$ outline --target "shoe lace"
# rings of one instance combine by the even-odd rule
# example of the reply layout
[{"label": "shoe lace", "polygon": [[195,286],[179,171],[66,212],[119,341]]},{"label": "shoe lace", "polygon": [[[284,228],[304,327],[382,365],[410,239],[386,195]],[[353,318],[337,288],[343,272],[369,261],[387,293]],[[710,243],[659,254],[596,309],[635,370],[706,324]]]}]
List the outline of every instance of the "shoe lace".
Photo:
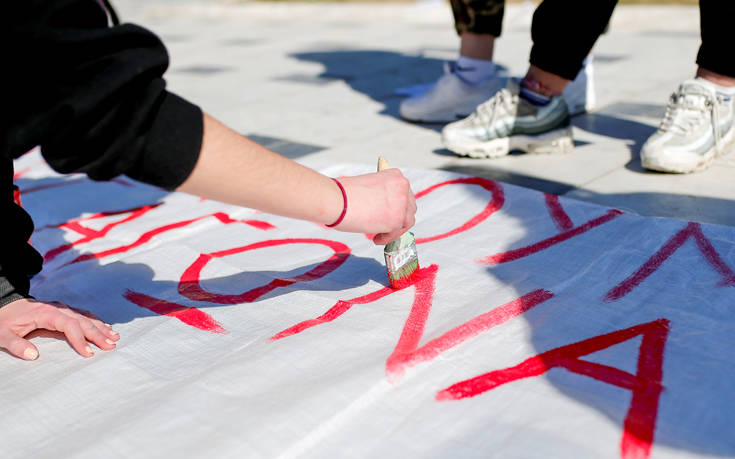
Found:
[{"label": "shoe lace", "polygon": [[507,88],[503,88],[492,97],[478,106],[468,119],[474,125],[482,124],[487,125],[492,125],[503,110],[508,111],[512,111],[517,103],[518,95],[510,92]]},{"label": "shoe lace", "polygon": [[[663,132],[670,132],[680,135],[685,135],[708,118],[712,125],[715,141],[715,147],[718,154],[720,154],[721,142],[721,136],[719,118],[719,99],[702,94],[688,94],[679,92],[671,95],[663,118],[658,129]],[[703,104],[698,104],[691,99],[693,95],[700,96],[705,99]]]}]

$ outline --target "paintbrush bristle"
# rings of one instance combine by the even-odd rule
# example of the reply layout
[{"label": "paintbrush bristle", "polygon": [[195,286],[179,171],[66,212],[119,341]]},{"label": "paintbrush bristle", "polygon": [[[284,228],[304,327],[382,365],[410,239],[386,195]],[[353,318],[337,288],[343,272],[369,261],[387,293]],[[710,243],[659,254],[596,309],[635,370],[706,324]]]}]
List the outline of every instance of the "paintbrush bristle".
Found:
[{"label": "paintbrush bristle", "polygon": [[406,287],[412,283],[412,276],[419,268],[418,260],[414,259],[413,261],[406,265],[397,272],[394,273],[388,272],[389,281],[392,287],[396,289],[400,289]]}]

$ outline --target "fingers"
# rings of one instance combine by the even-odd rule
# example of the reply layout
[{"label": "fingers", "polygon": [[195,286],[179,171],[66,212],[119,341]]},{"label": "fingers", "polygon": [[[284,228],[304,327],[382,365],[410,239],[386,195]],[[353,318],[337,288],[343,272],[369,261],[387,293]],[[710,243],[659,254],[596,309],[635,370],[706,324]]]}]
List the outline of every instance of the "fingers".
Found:
[{"label": "fingers", "polygon": [[101,332],[105,335],[105,339],[109,339],[113,341],[119,340],[119,334],[112,329],[111,325],[105,323],[98,319],[94,314],[89,311],[74,308],[58,302],[54,302],[53,304],[57,305],[62,313],[72,318],[77,319],[80,315],[86,318]]},{"label": "fingers", "polygon": [[35,360],[39,355],[38,351],[32,343],[20,337],[7,327],[0,327],[0,346],[16,357],[26,360]]},{"label": "fingers", "polygon": [[373,238],[373,242],[377,245],[385,245],[399,238],[406,231],[401,228],[401,229],[386,233],[379,233]]},{"label": "fingers", "polygon": [[110,327],[96,319],[91,319],[63,306],[48,306],[42,309],[36,322],[39,327],[63,332],[71,346],[82,356],[91,357],[94,353],[88,342],[94,343],[99,348],[105,350],[111,350],[115,348],[115,342],[119,337]]}]

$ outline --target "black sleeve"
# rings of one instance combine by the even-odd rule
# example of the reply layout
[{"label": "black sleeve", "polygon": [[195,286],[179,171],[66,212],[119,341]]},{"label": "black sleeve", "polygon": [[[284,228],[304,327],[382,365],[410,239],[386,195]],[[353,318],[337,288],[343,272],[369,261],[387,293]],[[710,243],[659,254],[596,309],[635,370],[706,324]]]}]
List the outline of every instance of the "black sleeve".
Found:
[{"label": "black sleeve", "polygon": [[33,230],[33,223],[30,217],[13,199],[14,191],[12,182],[13,172],[12,160],[8,158],[0,158],[0,213],[4,222],[2,234],[3,244],[0,248],[0,307],[18,299],[29,297],[30,277],[41,270],[42,262],[42,257],[28,242]]},{"label": "black sleeve", "polygon": [[62,173],[83,172],[95,180],[107,180],[121,174],[167,189],[174,189],[189,176],[198,158],[203,134],[202,113],[198,107],[167,91],[162,76],[168,65],[168,55],[161,41],[149,31],[131,24],[108,27],[106,14],[95,0],[6,0],[0,8],[5,36],[5,74],[10,76],[7,104],[3,109],[9,116],[6,157],[16,158],[36,145],[40,145],[43,156],[54,169]]}]

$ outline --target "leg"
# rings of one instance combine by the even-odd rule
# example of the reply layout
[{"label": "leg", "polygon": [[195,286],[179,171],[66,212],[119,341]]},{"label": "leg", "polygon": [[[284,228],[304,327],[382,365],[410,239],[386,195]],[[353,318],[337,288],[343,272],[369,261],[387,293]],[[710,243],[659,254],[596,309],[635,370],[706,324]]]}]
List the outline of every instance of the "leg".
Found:
[{"label": "leg", "polygon": [[695,79],[683,82],[671,97],[664,117],[657,131],[646,141],[641,150],[641,162],[644,168],[671,173],[687,173],[706,169],[717,156],[728,153],[735,143],[735,62],[728,55],[727,48],[731,42],[730,22],[735,12],[735,3],[712,0],[700,0],[701,36],[702,41],[697,58],[698,68]]},{"label": "leg", "polygon": [[462,33],[460,37],[460,56],[463,56],[475,59],[486,60],[491,61],[493,58],[494,46],[494,42],[497,37],[489,34],[480,34],[468,31]]},{"label": "leg", "polygon": [[[513,150],[520,150],[532,153],[565,153],[574,149],[569,111],[564,99],[561,95],[568,84],[579,72],[585,59],[598,37],[604,31],[617,0],[545,0],[534,13],[532,28],[533,47],[531,53],[531,65],[521,85],[511,83],[486,102],[477,107],[475,113],[466,119],[447,125],[442,132],[443,141],[446,147],[459,155],[492,158],[506,155]],[[585,13],[583,21],[579,19],[581,12]]]},{"label": "leg", "polygon": [[[540,84],[549,86],[555,93],[561,93],[570,80],[574,79],[582,67],[584,60],[590,52],[596,41],[606,28],[618,0],[597,0],[593,2],[586,0],[544,0],[535,11],[532,26],[533,46],[531,52],[529,73],[534,77],[541,78]],[[583,20],[578,19],[583,15]]]},{"label": "leg", "polygon": [[504,9],[504,0],[450,0],[455,21],[455,28],[460,37],[460,56],[456,63],[445,64],[445,74],[429,89],[406,99],[400,104],[399,111],[401,116],[409,121],[432,122],[451,122],[470,114],[476,106],[489,98],[502,87],[503,83],[498,77],[492,60],[495,40],[501,32]]},{"label": "leg", "polygon": [[697,58],[699,69],[698,75],[717,84],[724,86],[735,86],[735,60],[729,55],[727,47],[732,43],[732,19],[735,15],[735,2],[714,0],[700,0],[701,43]]}]

